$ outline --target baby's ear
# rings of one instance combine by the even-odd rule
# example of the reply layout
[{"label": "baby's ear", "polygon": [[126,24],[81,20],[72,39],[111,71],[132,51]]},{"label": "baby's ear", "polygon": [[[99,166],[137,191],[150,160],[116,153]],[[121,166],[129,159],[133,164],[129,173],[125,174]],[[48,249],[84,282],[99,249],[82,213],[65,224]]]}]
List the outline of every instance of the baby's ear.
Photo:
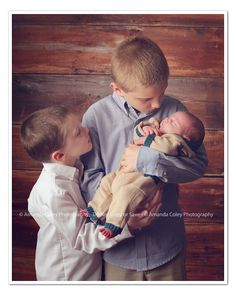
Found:
[{"label": "baby's ear", "polygon": [[188,136],[184,135],[182,135],[183,138],[190,142],[190,138]]}]

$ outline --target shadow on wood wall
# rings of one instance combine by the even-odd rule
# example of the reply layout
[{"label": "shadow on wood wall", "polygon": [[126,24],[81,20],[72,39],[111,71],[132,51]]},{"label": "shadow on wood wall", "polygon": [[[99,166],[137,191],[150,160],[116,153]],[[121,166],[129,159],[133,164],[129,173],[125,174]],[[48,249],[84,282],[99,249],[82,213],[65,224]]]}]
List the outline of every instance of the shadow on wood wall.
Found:
[{"label": "shadow on wood wall", "polygon": [[40,172],[41,165],[29,158],[21,147],[19,140],[19,128],[22,121],[29,113],[43,107],[58,103],[74,103],[77,107],[81,116],[89,105],[109,93],[110,71],[110,60],[113,49],[126,37],[132,35],[145,35],[157,42],[163,50],[169,63],[171,75],[166,93],[181,100],[190,110],[202,119],[206,128],[205,144],[209,158],[209,165],[204,177],[191,183],[180,185],[180,202],[184,212],[193,212],[212,213],[213,217],[200,218],[186,216],[185,220],[188,244],[187,249],[187,280],[215,281],[224,279],[224,136],[224,18],[223,14],[213,15],[78,15],[27,15],[20,14],[12,16],[13,82],[12,88],[13,92],[13,185],[12,208],[13,216],[12,243],[13,247],[12,256],[12,280],[35,280],[34,259],[38,227],[27,211],[27,199],[30,191]]}]

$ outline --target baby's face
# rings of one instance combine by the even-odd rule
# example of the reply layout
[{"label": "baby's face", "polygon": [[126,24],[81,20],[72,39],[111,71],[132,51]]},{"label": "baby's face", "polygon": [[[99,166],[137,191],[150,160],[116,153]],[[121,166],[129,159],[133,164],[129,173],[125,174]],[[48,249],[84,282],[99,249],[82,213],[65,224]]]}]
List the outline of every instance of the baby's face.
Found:
[{"label": "baby's face", "polygon": [[133,91],[127,92],[121,91],[121,95],[123,96],[130,106],[143,113],[147,114],[152,112],[159,108],[161,106],[166,88],[167,86],[167,82],[164,82],[157,85],[149,86],[137,85],[136,89]]},{"label": "baby's face", "polygon": [[187,134],[188,129],[192,127],[191,126],[192,123],[188,115],[184,112],[177,112],[175,113],[161,121],[160,125],[160,129],[161,133],[165,134],[166,133],[174,133],[183,136],[186,134]]}]

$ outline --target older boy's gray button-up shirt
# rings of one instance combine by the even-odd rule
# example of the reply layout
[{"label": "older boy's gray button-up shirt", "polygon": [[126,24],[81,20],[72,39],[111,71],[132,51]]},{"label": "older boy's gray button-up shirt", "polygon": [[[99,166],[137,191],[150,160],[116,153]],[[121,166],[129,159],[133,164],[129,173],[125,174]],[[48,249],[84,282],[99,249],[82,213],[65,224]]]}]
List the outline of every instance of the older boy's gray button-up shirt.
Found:
[{"label": "older boy's gray button-up shirt", "polygon": [[[178,190],[177,183],[185,182],[189,182],[202,176],[207,165],[207,157],[203,145],[197,153],[196,157],[192,159],[185,157],[177,157],[169,156],[146,147],[141,147],[138,158],[137,165],[137,170],[141,172],[159,177],[161,180],[168,183],[163,193],[163,205],[160,212],[157,215],[151,225],[137,232],[134,238],[122,242],[111,249],[104,252],[104,259],[111,264],[125,268],[140,271],[150,270],[163,264],[169,261],[179,253],[183,247],[185,242],[185,235],[183,218],[178,203]],[[187,110],[178,100],[165,96],[164,100],[160,108],[153,113],[147,116],[137,112],[122,98],[113,93],[92,105],[86,112],[83,118],[83,125],[89,129],[93,144],[93,150],[82,159],[85,166],[85,171],[82,186],[83,195],[87,202],[92,199],[102,177],[106,174],[117,169],[124,150],[128,143],[132,141],[132,130],[137,123],[147,117],[155,116],[159,121],[177,111]]]}]

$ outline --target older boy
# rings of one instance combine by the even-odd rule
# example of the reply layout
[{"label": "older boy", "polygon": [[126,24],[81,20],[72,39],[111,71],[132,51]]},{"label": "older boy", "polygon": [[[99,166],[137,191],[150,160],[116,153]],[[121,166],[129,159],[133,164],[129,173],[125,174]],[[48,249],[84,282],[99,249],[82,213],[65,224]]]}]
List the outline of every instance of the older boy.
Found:
[{"label": "older boy", "polygon": [[[186,111],[185,107],[179,101],[164,95],[168,82],[169,70],[166,59],[160,48],[149,39],[140,37],[127,39],[119,45],[112,58],[112,81],[113,94],[108,96],[92,105],[83,116],[83,123],[91,132],[94,149],[84,159],[86,166],[82,188],[87,201],[91,200],[103,176],[117,169],[122,158],[121,164],[124,172],[137,171],[155,176],[167,183],[163,192],[162,212],[176,212],[180,211],[178,204],[178,183],[192,181],[202,176],[207,165],[207,157],[203,146],[197,150],[196,158],[178,157],[172,157],[150,149],[144,146],[140,147],[132,146],[125,148],[132,139],[132,129],[142,120],[155,116],[162,120],[176,111]],[[159,217],[154,219],[151,225],[135,233],[135,237],[123,242],[104,253],[105,267],[105,280],[185,280],[184,258],[185,236],[183,219],[178,217],[163,218]]]},{"label": "older boy", "polygon": [[[123,239],[133,237],[127,227],[118,238],[107,242],[99,233],[99,227],[96,228],[93,223],[86,223],[84,219],[79,215],[79,210],[86,207],[86,205],[80,193],[79,182],[83,172],[81,162],[79,162],[80,156],[88,152],[93,148],[87,128],[82,127],[76,111],[69,107],[65,106],[55,106],[37,111],[24,120],[21,129],[21,141],[26,150],[32,158],[43,163],[43,169],[37,181],[32,190],[28,200],[28,210],[39,225],[35,263],[36,269],[37,280],[55,281],[82,280],[100,280],[102,263],[100,250],[108,249],[116,244]],[[131,228],[135,228],[134,223]]]}]

